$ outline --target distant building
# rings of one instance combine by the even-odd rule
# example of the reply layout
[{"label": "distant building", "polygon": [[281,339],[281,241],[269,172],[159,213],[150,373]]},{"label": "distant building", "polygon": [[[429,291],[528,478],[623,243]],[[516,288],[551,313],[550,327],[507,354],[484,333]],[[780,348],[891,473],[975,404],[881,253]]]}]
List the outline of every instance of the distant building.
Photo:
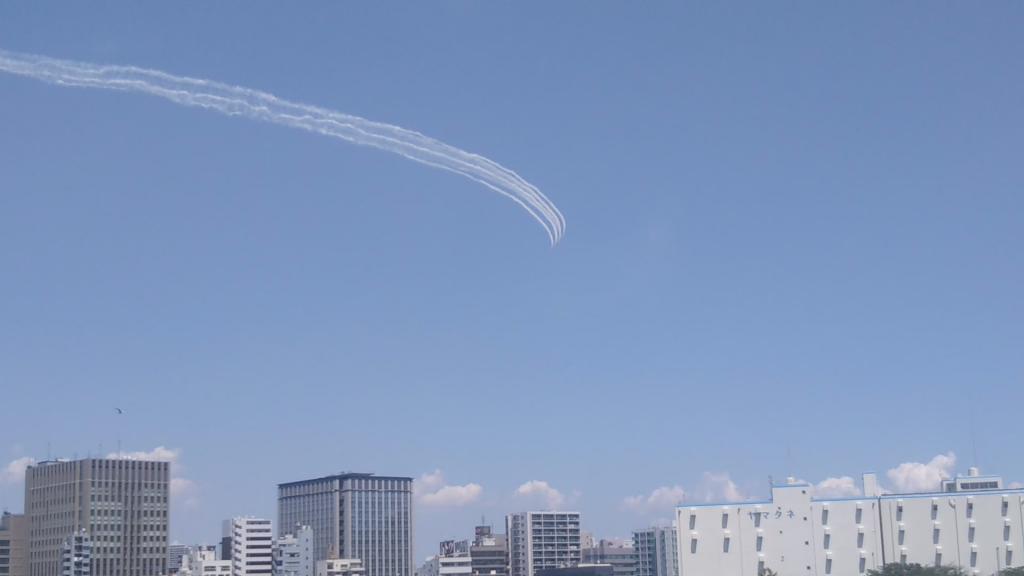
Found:
[{"label": "distant building", "polygon": [[1010,567],[1024,566],[1024,489],[1004,489],[1000,477],[982,476],[973,468],[967,476],[947,481],[934,492],[907,494],[881,494],[874,474],[864,475],[863,496],[844,498],[814,498],[811,485],[793,480],[773,486],[770,500],[733,503],[683,505],[677,508],[681,574],[755,574],[766,567],[780,574],[800,573],[809,576],[833,576],[860,575],[889,563],[914,563],[929,566],[952,565],[964,568],[969,574],[990,575]]},{"label": "distant building", "polygon": [[412,478],[347,473],[320,478],[280,484],[278,488],[278,513],[280,525],[287,526],[302,524],[312,527],[314,556],[317,561],[335,558],[360,558],[366,576],[413,576],[415,570],[413,554],[413,507]]},{"label": "distant building", "polygon": [[437,555],[429,557],[416,571],[416,576],[470,576],[472,572],[471,560],[468,554],[454,556],[443,556]]},{"label": "distant building", "polygon": [[197,546],[189,548],[187,552],[182,558],[178,574],[182,576],[232,576],[232,564],[230,560],[221,559],[218,554],[216,546]]},{"label": "distant building", "polygon": [[315,562],[313,554],[313,540],[312,529],[308,526],[296,525],[291,532],[278,538],[274,548],[274,576],[314,576],[315,570]]},{"label": "distant building", "polygon": [[83,529],[65,539],[61,552],[62,576],[92,576],[92,542],[87,532]]},{"label": "distant building", "polygon": [[224,535],[231,537],[231,554],[232,576],[248,576],[271,575],[273,571],[273,545],[272,524],[270,520],[250,517],[238,517],[224,522]]},{"label": "distant building", "polygon": [[190,546],[179,544],[170,544],[168,547],[168,556],[167,569],[169,574],[173,575],[178,573],[182,566],[183,560],[190,550]]},{"label": "distant building", "polygon": [[316,567],[316,576],[363,576],[364,572],[361,561],[357,559],[328,559],[317,561]]},{"label": "distant building", "polygon": [[475,537],[470,548],[472,576],[508,576],[508,548],[505,534],[494,534],[491,526],[477,526],[475,530]]},{"label": "distant building", "polygon": [[558,568],[545,568],[538,571],[537,576],[613,576],[614,572],[614,566],[607,564],[582,564]]},{"label": "distant building", "polygon": [[636,531],[633,535],[633,546],[636,557],[636,576],[680,576],[678,552],[678,534],[675,527],[654,527]]},{"label": "distant building", "polygon": [[25,513],[28,519],[30,576],[60,576],[63,572],[62,553],[65,542],[83,531],[92,538],[91,573],[100,576],[164,576],[167,572],[168,551],[167,546],[169,486],[169,464],[165,462],[119,459],[90,459],[74,461],[47,461],[28,467],[25,479]]},{"label": "distant building", "polygon": [[0,576],[29,576],[28,569],[28,525],[27,518],[23,515],[4,512],[0,519]]},{"label": "distant building", "polygon": [[580,516],[579,512],[546,511],[542,512],[523,512],[506,516],[506,530],[508,539],[510,576],[538,576],[537,572],[543,569],[573,566],[581,563],[580,534]]},{"label": "distant building", "polygon": [[635,552],[631,542],[625,542],[600,539],[596,545],[590,548],[583,548],[581,554],[581,563],[594,565],[601,564],[607,564],[613,567],[614,576],[635,576],[637,560]]}]

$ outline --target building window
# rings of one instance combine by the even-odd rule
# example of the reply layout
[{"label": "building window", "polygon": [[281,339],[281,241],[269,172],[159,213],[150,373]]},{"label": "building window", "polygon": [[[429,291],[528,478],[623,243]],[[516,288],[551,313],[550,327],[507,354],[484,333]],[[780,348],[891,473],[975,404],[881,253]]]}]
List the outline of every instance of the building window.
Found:
[{"label": "building window", "polygon": [[936,528],[933,529],[933,544],[939,544],[940,540],[940,536],[941,534],[940,529],[936,527]]},{"label": "building window", "polygon": [[761,552],[763,548],[763,536],[759,535],[758,535],[756,539],[756,550],[757,552]]},{"label": "building window", "polygon": [[1007,525],[1004,525],[1003,534],[1003,538],[1005,542],[1009,543],[1010,540],[1011,528],[1009,524],[1005,524]]},{"label": "building window", "polygon": [[968,529],[968,541],[969,543],[973,543],[975,539],[975,527],[971,525]]},{"label": "building window", "polygon": [[730,549],[731,540],[728,536],[723,539],[723,553],[729,553]]},{"label": "building window", "polygon": [[689,518],[689,527],[690,531],[695,529],[696,520],[696,516],[695,514],[691,514]]},{"label": "building window", "polygon": [[1003,517],[1007,517],[1008,515],[1009,508],[1008,504],[1009,504],[1007,500],[1005,498],[1002,502],[1002,508],[1001,512]]},{"label": "building window", "polygon": [[970,554],[970,567],[974,568],[975,567],[977,566],[977,557],[978,555],[976,550],[972,550]]},{"label": "building window", "polygon": [[968,502],[966,508],[966,512],[967,518],[972,518],[973,516],[974,506],[973,502]]},{"label": "building window", "polygon": [[900,503],[897,505],[896,512],[896,517],[897,521],[902,521],[903,515],[903,505],[904,504]]},{"label": "building window", "polygon": [[825,573],[827,574],[831,574],[832,572],[832,559],[828,557],[825,561]]},{"label": "building window", "polygon": [[859,565],[858,572],[861,574],[865,573],[866,569],[866,558],[862,557],[859,560]]},{"label": "building window", "polygon": [[1006,567],[1012,566],[1013,562],[1013,552],[1011,549],[1007,549],[1005,553],[1005,566],[1008,566]]},{"label": "building window", "polygon": [[857,548],[859,549],[863,549],[864,545],[864,533],[862,532],[858,532],[857,539]]},{"label": "building window", "polygon": [[938,504],[934,502],[933,502],[931,506],[931,516],[932,520],[933,520],[937,519],[938,513]]},{"label": "building window", "polygon": [[898,532],[898,543],[900,546],[904,545],[905,539],[905,529],[901,528]]},{"label": "building window", "polygon": [[692,538],[691,541],[690,546],[691,554],[696,554],[698,545],[698,542],[696,538]]},{"label": "building window", "polygon": [[823,541],[823,546],[825,550],[826,550],[830,549],[831,541],[831,534],[826,533],[824,536]]},{"label": "building window", "polygon": [[936,552],[934,560],[934,566],[938,567],[942,566],[942,553],[940,552]]},{"label": "building window", "polygon": [[728,527],[728,523],[729,517],[728,513],[723,513],[721,523],[722,529],[727,529]]},{"label": "building window", "polygon": [[863,509],[862,508],[858,506],[856,509],[855,516],[855,523],[859,525],[862,524]]},{"label": "building window", "polygon": [[822,518],[821,522],[824,526],[828,524],[829,514],[829,510],[826,508],[822,510]]},{"label": "building window", "polygon": [[761,523],[762,514],[760,513],[755,513],[754,516],[754,524],[755,528],[760,527]]}]

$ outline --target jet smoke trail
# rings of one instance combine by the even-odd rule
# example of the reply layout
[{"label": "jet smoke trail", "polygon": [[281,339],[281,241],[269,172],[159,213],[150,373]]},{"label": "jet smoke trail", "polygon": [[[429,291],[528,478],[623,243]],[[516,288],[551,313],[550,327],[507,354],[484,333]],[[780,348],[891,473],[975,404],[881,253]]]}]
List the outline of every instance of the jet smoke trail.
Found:
[{"label": "jet smoke trail", "polygon": [[297,128],[396,153],[414,161],[460,174],[509,198],[521,206],[544,227],[553,246],[562,238],[565,228],[565,219],[555,205],[538,189],[514,172],[485,157],[462,150],[414,131],[323,108],[284,100],[266,92],[200,79],[176,76],[159,71],[129,66],[99,65],[0,50],[0,70],[59,85],[95,88],[144,93],[164,98],[182,105],[211,109],[231,116],[242,116]]}]

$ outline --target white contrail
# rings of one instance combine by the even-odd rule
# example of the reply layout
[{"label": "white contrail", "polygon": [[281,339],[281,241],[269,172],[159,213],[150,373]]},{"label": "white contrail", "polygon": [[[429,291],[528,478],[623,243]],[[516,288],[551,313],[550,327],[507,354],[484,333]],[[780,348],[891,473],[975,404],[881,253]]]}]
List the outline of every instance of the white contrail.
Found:
[{"label": "white contrail", "polygon": [[565,229],[565,219],[555,205],[538,189],[514,172],[485,157],[462,150],[414,131],[323,108],[284,100],[266,92],[199,79],[171,75],[160,71],[127,66],[99,65],[0,50],[0,71],[7,72],[61,85],[139,92],[161,97],[183,105],[207,108],[229,115],[237,115],[298,128],[389,151],[421,163],[461,174],[515,201],[544,227],[553,245],[561,239]]}]

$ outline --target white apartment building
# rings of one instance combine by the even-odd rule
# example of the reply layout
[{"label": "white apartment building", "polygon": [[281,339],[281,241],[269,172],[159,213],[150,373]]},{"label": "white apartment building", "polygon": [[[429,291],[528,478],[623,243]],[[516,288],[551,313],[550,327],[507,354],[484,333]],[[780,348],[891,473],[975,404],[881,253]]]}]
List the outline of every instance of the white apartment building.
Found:
[{"label": "white apartment building", "polygon": [[312,527],[299,524],[295,526],[291,533],[278,538],[273,551],[274,565],[273,572],[275,576],[314,576],[315,568]]},{"label": "white apartment building", "polygon": [[633,531],[633,545],[636,556],[636,576],[680,576],[678,552],[678,535],[676,527],[655,527]]},{"label": "white apartment building", "polygon": [[181,558],[180,566],[177,572],[178,576],[232,576],[232,561],[218,558],[216,546],[191,546]]},{"label": "white apartment building", "polygon": [[509,550],[510,576],[535,576],[538,570],[550,568],[560,568],[578,565],[581,561],[580,532],[580,514],[576,512],[554,511],[512,513],[506,517],[506,526]]},{"label": "white apartment building", "polygon": [[947,481],[934,492],[910,494],[881,494],[874,474],[864,474],[863,496],[850,498],[814,498],[811,485],[793,480],[774,486],[769,500],[717,504],[683,505],[677,508],[679,564],[682,576],[755,576],[765,567],[783,576],[857,576],[890,563],[961,566],[971,575],[991,576],[1006,568],[1023,565],[1020,549],[1024,547],[1024,489],[1004,489],[1000,477],[981,476],[973,468],[968,476]]},{"label": "white apartment building", "polygon": [[232,576],[244,576],[271,575],[273,571],[273,545],[272,526],[270,520],[247,517],[239,517],[224,522],[224,537],[230,538],[231,548]]},{"label": "white apartment building", "polygon": [[316,576],[363,576],[365,572],[360,559],[328,559],[318,561],[316,565]]}]

